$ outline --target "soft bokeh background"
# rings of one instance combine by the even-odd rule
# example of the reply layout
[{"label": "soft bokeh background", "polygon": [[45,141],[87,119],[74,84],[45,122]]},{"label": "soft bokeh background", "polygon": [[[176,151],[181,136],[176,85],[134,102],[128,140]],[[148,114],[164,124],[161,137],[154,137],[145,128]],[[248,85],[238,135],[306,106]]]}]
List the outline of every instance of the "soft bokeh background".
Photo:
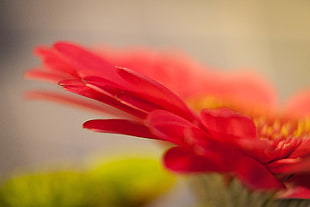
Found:
[{"label": "soft bokeh background", "polygon": [[[283,100],[298,89],[309,86],[310,66],[310,0],[271,0],[230,1],[226,0],[167,0],[163,1],[139,0],[126,1],[106,0],[0,0],[0,67],[1,71],[0,82],[1,97],[0,144],[0,174],[5,175],[19,170],[45,167],[58,163],[77,163],[97,154],[107,154],[133,150],[161,153],[160,147],[148,140],[94,133],[81,129],[81,123],[87,119],[100,118],[95,115],[51,103],[31,102],[23,100],[22,94],[26,89],[45,87],[45,84],[23,80],[23,71],[38,64],[39,60],[32,56],[32,50],[36,45],[53,43],[58,40],[69,40],[85,45],[106,44],[121,47],[136,45],[144,45],[159,48],[175,47],[181,49],[203,63],[224,70],[232,70],[240,68],[250,68],[266,76],[279,90],[279,98]],[[188,199],[182,196],[184,206],[188,206]]]}]

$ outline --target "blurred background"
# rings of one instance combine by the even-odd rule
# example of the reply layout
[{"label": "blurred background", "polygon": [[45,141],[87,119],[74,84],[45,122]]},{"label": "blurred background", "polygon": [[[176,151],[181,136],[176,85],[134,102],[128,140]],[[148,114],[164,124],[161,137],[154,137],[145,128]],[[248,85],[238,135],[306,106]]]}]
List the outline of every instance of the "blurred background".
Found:
[{"label": "blurred background", "polygon": [[[23,73],[31,67],[38,65],[40,61],[32,55],[32,49],[37,45],[47,45],[59,40],[68,40],[88,46],[109,45],[120,47],[143,45],[158,48],[179,48],[204,64],[225,70],[248,68],[257,71],[268,78],[278,88],[279,99],[283,100],[299,89],[309,86],[310,66],[310,0],[275,0],[271,1],[257,0],[244,1],[212,0],[167,0],[163,1],[139,0],[125,1],[105,0],[0,0],[0,71],[1,111],[0,130],[0,172],[3,176],[25,170],[47,168],[52,165],[71,163],[78,164],[91,157],[99,155],[107,155],[125,151],[152,152],[160,157],[161,148],[151,141],[122,136],[99,134],[81,129],[83,121],[94,118],[100,118],[95,115],[55,104],[22,100],[23,92],[28,89],[46,87],[46,84],[23,80]],[[181,203],[185,206],[192,201],[183,195]],[[181,191],[179,195],[188,193]]]}]

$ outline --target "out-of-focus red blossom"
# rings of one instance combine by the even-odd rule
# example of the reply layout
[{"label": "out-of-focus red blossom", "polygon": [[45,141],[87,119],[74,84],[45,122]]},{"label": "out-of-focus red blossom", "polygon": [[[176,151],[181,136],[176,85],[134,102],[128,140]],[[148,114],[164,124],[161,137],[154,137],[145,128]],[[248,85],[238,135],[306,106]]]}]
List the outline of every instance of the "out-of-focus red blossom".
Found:
[{"label": "out-of-focus red blossom", "polygon": [[91,51],[71,43],[59,42],[50,47],[38,47],[35,52],[43,59],[43,65],[27,72],[26,77],[57,83],[66,90],[85,97],[75,97],[68,94],[60,94],[52,92],[40,91],[28,92],[28,98],[48,99],[78,106],[95,111],[112,115],[113,119],[90,120],[84,123],[85,128],[100,132],[116,133],[148,138],[167,141],[175,145],[164,154],[164,165],[171,171],[192,173],[216,172],[236,177],[248,187],[255,190],[278,190],[280,197],[293,198],[310,198],[310,119],[310,93],[304,91],[288,101],[287,105],[280,110],[276,110],[276,97],[270,84],[257,75],[245,73],[223,73],[215,72],[202,66],[180,53],[161,53],[143,49],[133,49],[125,51],[109,50]]}]

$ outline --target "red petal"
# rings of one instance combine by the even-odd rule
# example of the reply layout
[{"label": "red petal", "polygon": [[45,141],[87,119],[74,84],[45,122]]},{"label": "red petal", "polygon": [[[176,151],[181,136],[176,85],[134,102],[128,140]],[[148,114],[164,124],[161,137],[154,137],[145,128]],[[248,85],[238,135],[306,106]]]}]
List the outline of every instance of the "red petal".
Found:
[{"label": "red petal", "polygon": [[92,120],[88,121],[83,124],[83,127],[97,132],[112,133],[128,135],[147,138],[158,139],[157,137],[153,135],[147,127],[142,124],[141,123],[129,120],[117,119],[108,119],[106,120]]},{"label": "red petal", "polygon": [[292,199],[310,199],[310,188],[308,187],[300,186],[296,186],[298,187],[295,187],[291,189],[279,196],[279,197],[283,199],[283,198]]},{"label": "red petal", "polygon": [[301,175],[296,175],[287,180],[288,190],[283,193],[283,194],[278,197],[282,198],[301,199],[310,199],[310,174],[303,174]]},{"label": "red petal", "polygon": [[286,105],[286,109],[287,113],[288,113],[294,116],[294,115],[297,116],[306,117],[310,115],[310,90],[303,90],[305,91],[300,91],[300,92],[295,94],[294,96],[289,99]]},{"label": "red petal", "polygon": [[210,172],[219,171],[220,169],[216,163],[215,163],[211,160],[206,159],[205,157],[199,156],[190,151],[180,147],[176,147],[169,149],[165,154],[163,159],[166,167],[167,168],[173,171],[178,172]]},{"label": "red petal", "polygon": [[252,189],[267,190],[281,189],[284,188],[283,184],[276,179],[263,165],[251,158],[242,156],[236,157],[234,162],[232,158],[230,158],[232,161],[230,167],[226,168],[223,166],[223,163],[218,163],[215,161],[204,156],[199,156],[190,151],[180,147],[176,147],[167,151],[164,157],[164,163],[167,168],[173,171],[180,172],[228,172],[236,174],[239,179],[247,186]]},{"label": "red petal", "polygon": [[78,72],[81,77],[88,76],[100,76],[112,78],[118,80],[119,80],[118,76],[115,72],[115,70],[114,66],[109,63],[104,59],[85,49],[81,47],[71,43],[65,42],[59,42],[54,44],[54,48],[69,62],[76,68]]},{"label": "red petal", "polygon": [[291,157],[297,157],[310,156],[310,138],[306,138],[308,139],[302,139],[300,144],[291,155]]},{"label": "red petal", "polygon": [[191,111],[183,101],[176,95],[168,89],[162,85],[155,81],[141,74],[135,72],[128,69],[122,68],[118,68],[118,74],[128,82],[133,90],[135,92],[145,99],[163,107],[164,108],[185,118],[191,120],[195,117]]},{"label": "red petal", "polygon": [[145,111],[152,111],[156,109],[160,109],[161,107],[152,102],[146,100],[138,94],[135,93],[127,90],[123,87],[104,78],[92,76],[90,77],[88,76],[83,79],[87,86],[94,89],[95,90],[103,91],[109,94],[116,99],[126,103],[133,106],[133,107],[138,108]]},{"label": "red petal", "polygon": [[[266,80],[258,74],[249,71],[241,70],[239,72],[235,71],[229,74],[221,74],[221,76],[225,76],[228,78],[222,83],[222,87],[229,99],[239,102],[239,104],[248,109],[253,110],[256,106],[261,106],[273,109],[273,107],[277,104],[276,93],[272,84]],[[218,94],[221,96],[221,93]]]},{"label": "red petal", "polygon": [[190,134],[186,133],[192,128],[198,128],[190,122],[183,118],[172,113],[162,110],[155,110],[148,115],[146,122],[153,132],[155,134],[170,142],[180,145],[188,146],[192,144],[188,139],[190,135]]},{"label": "red petal", "polygon": [[236,141],[235,139],[231,140],[231,138],[244,139],[256,139],[257,137],[256,127],[253,121],[249,118],[241,115],[233,111],[223,108],[218,109],[204,109],[201,113],[201,118],[204,125],[209,132],[215,135],[215,138],[219,139],[219,141],[227,141],[232,142]]},{"label": "red petal", "polygon": [[50,69],[55,72],[59,72],[69,74],[73,77],[77,77],[76,68],[60,55],[54,48],[38,47],[37,49],[36,47],[35,53],[39,55],[43,58],[43,61],[47,68]]},{"label": "red petal", "polygon": [[273,173],[282,174],[287,174],[306,173],[310,172],[310,157],[305,157],[307,158],[294,158],[296,159],[291,158],[283,159],[275,161],[268,165],[271,170]]},{"label": "red petal", "polygon": [[68,91],[87,97],[104,103],[111,106],[140,118],[145,118],[147,114],[139,109],[134,108],[131,106],[121,102],[108,94],[102,93],[92,89],[86,86],[85,83],[80,80],[76,79],[72,80],[65,80],[60,82],[61,87],[62,86]]},{"label": "red petal", "polygon": [[271,190],[284,188],[284,185],[276,179],[274,175],[268,171],[266,167],[252,158],[244,156],[239,156],[241,157],[237,158],[236,157],[234,170],[239,179],[247,186],[252,189],[259,189],[266,190],[270,189]]}]

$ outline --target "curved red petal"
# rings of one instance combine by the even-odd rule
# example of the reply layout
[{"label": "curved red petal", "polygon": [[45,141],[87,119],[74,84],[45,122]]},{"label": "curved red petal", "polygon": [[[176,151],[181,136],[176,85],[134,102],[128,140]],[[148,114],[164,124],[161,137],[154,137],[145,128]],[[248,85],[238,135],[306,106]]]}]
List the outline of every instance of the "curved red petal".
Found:
[{"label": "curved red petal", "polygon": [[306,117],[310,116],[310,90],[304,90],[297,93],[288,100],[286,104],[286,112],[290,115],[302,117]]},{"label": "curved red petal", "polygon": [[166,140],[179,145],[188,146],[192,145],[191,140],[190,134],[188,133],[191,129],[192,128],[197,128],[196,126],[187,120],[170,112],[162,110],[155,110],[149,114],[146,120],[146,123],[154,133]]},{"label": "curved red petal", "polygon": [[294,174],[298,173],[298,174],[310,172],[310,157],[306,157],[302,158],[298,157],[299,158],[290,158],[278,160],[268,165],[268,166],[274,174],[275,173],[282,174],[286,174],[291,175],[289,174]]},{"label": "curved red petal", "polygon": [[137,108],[132,107],[132,106],[122,102],[119,100],[115,99],[115,97],[111,96],[108,94],[94,90],[85,85],[86,84],[82,81],[77,79],[72,79],[74,80],[65,80],[60,82],[60,85],[66,90],[95,100],[99,101],[123,111],[133,115],[139,118],[145,118],[147,114],[143,111]]},{"label": "curved red petal", "polygon": [[149,101],[145,99],[138,94],[134,92],[130,91],[124,87],[123,87],[104,78],[93,76],[90,77],[88,76],[83,79],[83,82],[85,82],[87,86],[95,90],[103,91],[116,99],[133,106],[133,107],[138,108],[145,111],[152,111],[156,109],[160,109],[163,108],[152,101]]},{"label": "curved red petal", "polygon": [[310,199],[310,175],[309,173],[307,174],[295,175],[289,178],[287,181],[288,190],[281,193],[279,195],[280,198],[300,199]]},{"label": "curved red petal", "polygon": [[277,105],[277,97],[276,92],[272,84],[268,81],[258,74],[253,72],[242,70],[244,71],[235,71],[229,74],[224,74],[228,77],[223,84],[222,88],[226,87],[226,92],[227,96],[234,101],[238,101],[240,106],[252,109],[256,107],[260,107],[260,106],[269,108],[274,109],[273,107]]},{"label": "curved red petal", "polygon": [[201,118],[204,125],[208,131],[218,137],[219,141],[226,141],[233,142],[237,139],[257,139],[257,134],[256,127],[254,123],[251,119],[247,117],[225,108],[221,108],[219,109],[206,109],[202,110],[201,114]]},{"label": "curved red petal", "polygon": [[284,185],[267,169],[264,165],[249,157],[245,156],[241,156],[238,158],[236,158],[234,170],[238,178],[247,186],[252,189],[271,190],[279,189],[283,189]]},{"label": "curved red petal", "polygon": [[279,195],[279,198],[294,199],[310,199],[310,188],[308,187],[301,186],[297,186],[293,188],[284,193]]},{"label": "curved red petal", "polygon": [[76,77],[77,75],[77,69],[64,58],[53,48],[43,47],[38,47],[35,49],[35,53],[42,57],[44,65],[51,71],[55,72],[68,74],[72,76],[72,77]]},{"label": "curved red petal", "polygon": [[301,143],[300,144],[291,155],[291,157],[299,157],[310,156],[310,138],[306,138],[308,139],[302,139]]},{"label": "curved red petal", "polygon": [[151,101],[157,104],[162,106],[162,107],[183,117],[192,121],[195,117],[191,110],[187,106],[180,98],[171,91],[159,83],[143,75],[128,69],[122,68],[118,68],[117,71],[120,76],[129,83],[132,89],[137,93],[147,100]]},{"label": "curved red petal", "polygon": [[130,120],[118,119],[109,119],[103,120],[99,119],[97,120],[91,120],[84,123],[83,126],[84,128],[92,130],[97,132],[112,133],[128,135],[146,138],[157,139],[159,138],[154,135],[153,135],[147,127],[139,122],[134,121]]},{"label": "curved red petal", "polygon": [[77,68],[77,70],[78,74],[82,77],[87,76],[100,76],[112,78],[118,80],[120,80],[118,76],[115,72],[115,67],[101,57],[79,46],[72,43],[64,42],[58,42],[54,44],[54,46],[55,50],[63,56],[73,67]]},{"label": "curved red petal", "polygon": [[211,160],[206,159],[205,157],[199,156],[193,153],[193,152],[180,147],[176,147],[169,149],[165,154],[163,159],[165,167],[173,171],[178,172],[188,173],[193,172],[209,172],[220,171],[221,169],[218,165]]}]

